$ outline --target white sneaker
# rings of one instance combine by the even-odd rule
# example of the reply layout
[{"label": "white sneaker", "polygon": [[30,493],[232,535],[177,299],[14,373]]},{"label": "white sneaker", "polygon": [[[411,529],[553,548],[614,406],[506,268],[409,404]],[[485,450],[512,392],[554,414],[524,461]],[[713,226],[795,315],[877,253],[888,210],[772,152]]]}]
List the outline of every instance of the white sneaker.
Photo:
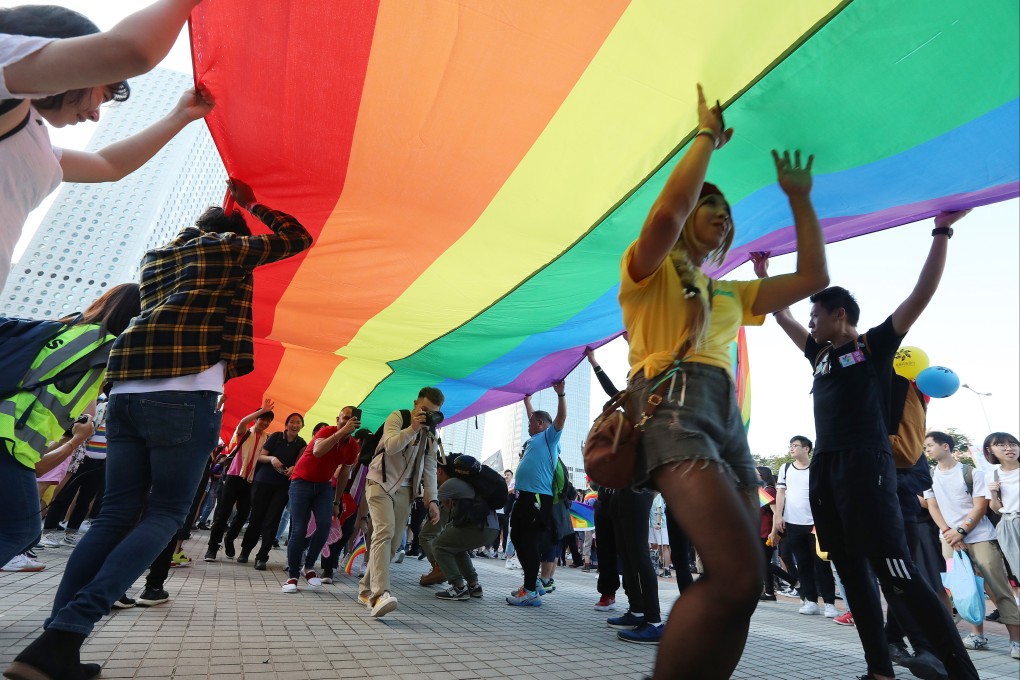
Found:
[{"label": "white sneaker", "polygon": [[798,610],[800,614],[805,615],[817,615],[821,612],[816,602],[805,602]]},{"label": "white sneaker", "polygon": [[962,641],[965,648],[972,650],[986,650],[988,647],[988,643],[987,638],[983,635],[978,635],[971,633],[964,637]]},{"label": "white sneaker", "polygon": [[310,588],[314,589],[318,589],[322,587],[322,580],[319,578],[314,570],[307,570],[304,575],[304,577]]},{"label": "white sneaker", "polygon": [[0,570],[6,572],[39,572],[47,567],[43,564],[36,561],[24,554],[20,554],[15,556],[6,564]]},{"label": "white sneaker", "polygon": [[824,609],[824,616],[827,618],[836,618],[839,614],[834,604],[825,604]]},{"label": "white sneaker", "polygon": [[63,531],[48,531],[43,533],[41,540],[39,541],[39,545],[44,548],[55,548],[64,546],[63,539]]},{"label": "white sneaker", "polygon": [[1020,641],[1015,641],[1010,643],[1010,654],[1011,658],[1016,659],[1020,659]]},{"label": "white sneaker", "polygon": [[92,522],[91,520],[85,519],[80,526],[79,531],[83,533],[86,532],[91,528]]},{"label": "white sneaker", "polygon": [[80,538],[78,532],[69,532],[64,535],[62,542],[63,545],[71,547],[75,547],[78,543]]},{"label": "white sneaker", "polygon": [[506,568],[511,570],[520,568],[520,565],[516,555],[514,555],[507,559]]},{"label": "white sneaker", "polygon": [[406,554],[404,550],[398,550],[391,561],[394,563],[399,564],[403,561]]},{"label": "white sneaker", "polygon": [[289,578],[282,586],[282,592],[290,594],[291,593],[298,593],[298,580],[295,578]]},{"label": "white sneaker", "polygon": [[376,599],[375,603],[371,609],[371,616],[378,618],[382,617],[386,614],[396,609],[398,604],[397,599],[391,595],[387,590]]}]

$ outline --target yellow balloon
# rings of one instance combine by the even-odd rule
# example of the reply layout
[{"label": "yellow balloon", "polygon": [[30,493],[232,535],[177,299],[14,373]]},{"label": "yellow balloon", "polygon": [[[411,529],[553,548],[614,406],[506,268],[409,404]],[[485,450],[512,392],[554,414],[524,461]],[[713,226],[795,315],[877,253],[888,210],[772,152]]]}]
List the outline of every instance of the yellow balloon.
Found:
[{"label": "yellow balloon", "polygon": [[920,372],[929,367],[929,359],[926,353],[919,348],[911,346],[902,346],[897,351],[894,358],[894,369],[897,374],[910,380],[915,380]]}]

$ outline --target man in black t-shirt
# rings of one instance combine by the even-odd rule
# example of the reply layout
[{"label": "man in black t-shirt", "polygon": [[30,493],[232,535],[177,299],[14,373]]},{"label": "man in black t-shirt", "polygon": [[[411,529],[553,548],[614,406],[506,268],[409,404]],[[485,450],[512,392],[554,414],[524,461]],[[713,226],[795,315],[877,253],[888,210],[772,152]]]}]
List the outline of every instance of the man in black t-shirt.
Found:
[{"label": "man in black t-shirt", "polygon": [[[951,678],[979,678],[950,616],[913,564],[905,539],[903,521],[896,493],[896,471],[889,442],[890,391],[894,356],[908,330],[927,306],[939,286],[953,225],[967,212],[941,213],[936,219],[931,248],[913,291],[884,322],[862,334],[857,331],[860,310],[852,295],[841,287],[831,287],[809,298],[812,304],[808,329],[801,326],[787,309],[774,313],[779,324],[812,365],[816,441],[810,481],[810,501],[821,548],[829,552],[843,583],[865,654],[870,678],[878,680],[895,677],[885,637],[882,608],[874,576],[878,578],[892,614],[900,621],[911,621],[931,641]],[[756,275],[766,276],[767,254],[754,256]]]}]

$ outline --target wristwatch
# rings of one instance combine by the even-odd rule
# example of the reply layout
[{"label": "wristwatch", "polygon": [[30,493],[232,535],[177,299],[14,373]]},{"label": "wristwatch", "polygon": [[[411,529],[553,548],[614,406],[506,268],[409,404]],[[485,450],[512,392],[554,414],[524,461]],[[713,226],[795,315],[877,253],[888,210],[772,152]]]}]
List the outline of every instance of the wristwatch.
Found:
[{"label": "wristwatch", "polygon": [[956,527],[956,531],[963,536],[966,536],[968,533],[968,531],[961,527]]}]

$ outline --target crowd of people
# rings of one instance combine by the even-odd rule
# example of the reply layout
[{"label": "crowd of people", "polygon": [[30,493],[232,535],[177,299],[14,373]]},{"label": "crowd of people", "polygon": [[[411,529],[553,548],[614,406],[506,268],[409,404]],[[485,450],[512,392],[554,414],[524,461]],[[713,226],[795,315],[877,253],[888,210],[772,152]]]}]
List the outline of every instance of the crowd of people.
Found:
[{"label": "crowd of people", "polygon": [[[939,214],[917,285],[880,325],[859,332],[860,308],[848,290],[830,284],[821,229],[811,202],[813,157],[772,152],[779,186],[788,199],[797,235],[796,271],[768,277],[768,253],[755,254],[755,281],[713,280],[702,267],[722,262],[735,236],[730,206],[720,188],[706,181],[711,159],[735,134],[698,86],[698,131],[670,174],[633,243],[622,244],[620,300],[632,367],[626,381],[627,412],[642,415],[634,478],[620,489],[594,483],[578,495],[558,454],[568,411],[564,382],[556,381],[557,413],[536,410],[525,395],[528,437],[516,470],[490,471],[470,452],[445,452],[439,434],[445,394],[431,385],[408,397],[410,408],[393,410],[376,433],[361,427],[361,409],[345,405],[333,424],[319,423],[304,440],[304,416],[291,412],[276,432],[272,399],[234,425],[231,441],[221,445],[224,384],[254,370],[252,307],[255,268],[305,252],[314,238],[293,216],[259,203],[254,189],[237,178],[228,183],[236,209],[210,208],[167,243],[144,254],[138,284],[119,285],[59,325],[60,342],[42,342],[22,365],[5,356],[18,380],[0,402],[0,475],[0,563],[10,570],[36,569],[33,548],[72,549],[42,632],[18,654],[4,675],[17,679],[97,677],[101,668],[80,661],[80,647],[112,607],[165,603],[168,569],[192,563],[182,546],[196,525],[209,528],[206,562],[225,557],[264,571],[287,525],[284,594],[319,588],[333,579],[341,555],[366,554],[356,597],[376,619],[399,609],[389,570],[409,552],[429,561],[421,585],[441,585],[437,600],[466,601],[484,596],[472,556],[502,554],[522,571],[522,585],[495,601],[538,609],[556,589],[555,570],[569,547],[574,567],[598,571],[595,610],[613,612],[622,585],[628,608],[606,620],[624,642],[658,645],[654,678],[728,678],[740,660],[756,606],[776,600],[777,581],[802,602],[799,611],[857,627],[869,679],[893,678],[895,662],[921,677],[978,678],[968,653],[988,646],[980,623],[962,639],[938,577],[948,558],[968,553],[1009,633],[1011,656],[1020,658],[1015,580],[1020,539],[1017,438],[998,431],[983,443],[988,466],[979,471],[955,462],[951,436],[927,432],[926,457],[899,468],[892,458],[890,404],[894,354],[937,290],[955,224],[965,212]],[[158,0],[103,34],[85,17],[57,7],[0,9],[0,185],[0,281],[26,216],[61,181],[109,181],[137,169],[184,127],[213,109],[213,94],[200,87],[187,93],[168,117],[135,136],[90,154],[51,148],[41,118],[56,126],[98,119],[101,103],[130,96],[126,78],[147,71],[165,55],[198,0]],[[808,361],[813,375],[815,441],[799,435],[790,440],[791,461],[777,471],[754,466],[735,396],[729,346],[741,325],[761,325],[770,313]],[[568,510],[574,499],[593,505],[595,530],[578,542]],[[674,576],[682,597],[666,617],[659,607],[659,577]],[[812,303],[807,328],[793,317],[788,306],[806,298]],[[608,396],[619,393],[588,350],[587,356]],[[25,321],[21,346],[52,327]],[[126,593],[147,569],[145,589],[137,599]],[[272,233],[252,236],[244,214]]]}]

